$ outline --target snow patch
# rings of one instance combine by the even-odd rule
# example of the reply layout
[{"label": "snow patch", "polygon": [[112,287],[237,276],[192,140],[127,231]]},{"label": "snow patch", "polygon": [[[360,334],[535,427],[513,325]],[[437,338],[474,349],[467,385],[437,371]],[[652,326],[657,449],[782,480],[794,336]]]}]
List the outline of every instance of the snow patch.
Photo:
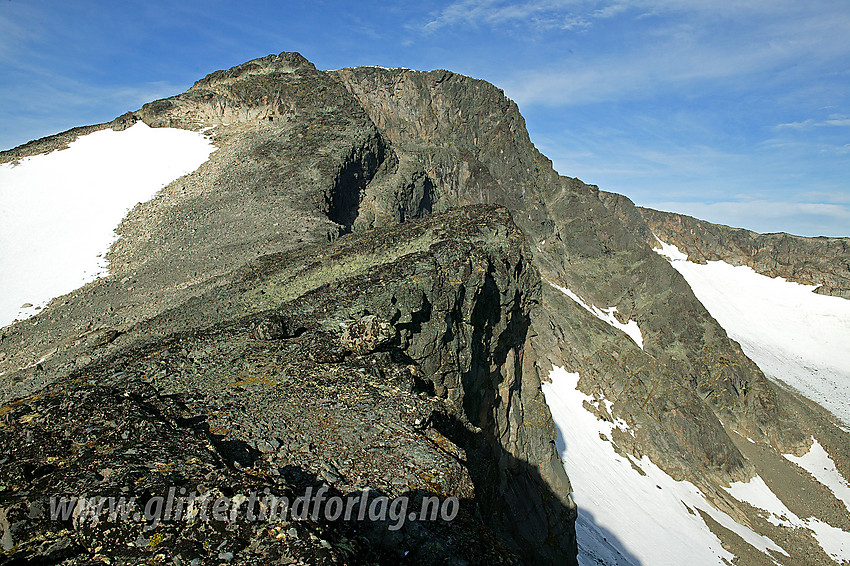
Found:
[{"label": "snow patch", "polygon": [[654,250],[668,259],[672,266],[683,275],[696,296],[732,339],[738,341],[744,351],[768,377],[782,381],[830,411],[846,424],[850,424],[850,349],[850,301],[842,298],[816,294],[814,286],[795,283],[758,274],[748,266],[733,266],[723,261],[712,261],[702,265],[687,261],[687,256],[676,247],[660,241],[662,248]]},{"label": "snow patch", "polygon": [[766,511],[772,515],[767,520],[776,525],[782,523],[782,520],[788,521],[793,514],[787,508],[769,488],[760,476],[756,476],[747,482],[734,482],[724,489],[739,501],[746,502],[753,506]]},{"label": "snow patch", "polygon": [[737,499],[765,511],[769,514],[768,521],[776,525],[791,526],[811,530],[820,547],[834,559],[840,560],[850,559],[850,533],[843,531],[813,517],[802,519],[788,509],[777,496],[773,493],[760,476],[756,476],[748,482],[733,482],[729,488],[723,488]]},{"label": "snow patch", "polygon": [[[695,485],[686,481],[676,481],[645,456],[639,462],[619,456],[610,442],[600,439],[600,432],[609,436],[616,423],[598,420],[582,403],[600,403],[576,389],[580,375],[555,366],[549,374],[551,381],[543,384],[543,391],[558,431],[557,445],[574,490],[573,497],[579,507],[577,523],[579,563],[583,566],[602,563],[611,566],[648,564],[678,566],[684,564],[719,565],[733,561],[733,555],[723,548],[720,541],[709,529],[697,511],[702,511],[762,552],[773,551],[788,555],[783,549],[771,540],[737,523],[728,515],[714,508]],[[637,465],[646,475],[640,475],[631,465]]]},{"label": "snow patch", "polygon": [[391,67],[393,68],[377,65],[369,65],[365,67],[367,67],[376,68],[384,70],[402,70],[409,71],[412,70],[406,67]]},{"label": "snow patch", "polygon": [[617,310],[617,307],[611,307],[600,309],[594,305],[585,303],[580,297],[569,289],[565,287],[560,286],[553,282],[549,281],[550,285],[562,292],[596,317],[613,327],[625,333],[641,348],[643,348],[643,340],[642,333],[636,321],[630,320],[626,323],[620,322],[614,314]]},{"label": "snow patch", "polygon": [[826,451],[813,435],[811,448],[805,455],[798,457],[791,454],[783,454],[785,458],[807,471],[819,482],[831,490],[838,500],[843,502],[850,512],[850,484],[838,471],[834,462]]},{"label": "snow patch", "polygon": [[131,207],[153,197],[161,188],[181,176],[196,170],[216,148],[202,133],[170,128],[151,128],[140,122],[123,131],[103,130],[79,137],[65,149],[21,159],[18,163],[0,164],[0,327],[33,315],[53,298],[69,292],[108,273],[104,255],[116,237],[114,230]]},{"label": "snow patch", "polygon": [[36,366],[46,361],[47,357],[48,356],[43,356],[43,357],[39,359],[39,360],[28,365],[20,369],[28,369]]},{"label": "snow patch", "polygon": [[656,236],[655,237],[661,247],[659,250],[657,247],[654,251],[672,261],[685,261],[689,258],[687,255],[679,250],[677,246],[665,243]]}]

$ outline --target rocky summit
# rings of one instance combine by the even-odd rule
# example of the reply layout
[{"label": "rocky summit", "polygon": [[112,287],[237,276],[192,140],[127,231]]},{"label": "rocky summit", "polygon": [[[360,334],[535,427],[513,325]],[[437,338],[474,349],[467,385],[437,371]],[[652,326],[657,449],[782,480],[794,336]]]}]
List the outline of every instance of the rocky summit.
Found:
[{"label": "rocky summit", "polygon": [[[624,197],[558,174],[531,142],[517,106],[489,83],[442,70],[426,72],[368,67],[321,71],[297,53],[281,53],[212,73],[178,96],[152,102],[104,124],[71,130],[0,154],[2,164],[60,149],[79,137],[101,129],[123,130],[136,124],[207,131],[218,148],[200,168],[176,180],[126,215],[108,257],[110,274],[55,300],[38,315],[0,330],[0,564],[639,564],[573,500],[583,493],[564,467],[562,441],[543,391],[554,366],[579,374],[578,390],[599,402],[584,405],[601,422],[618,424],[603,440],[642,477],[648,460],[674,481],[691,483],[728,524],[698,508],[687,510],[738,564],[833,564],[837,559],[812,529],[775,519],[728,488],[761,477],[790,509],[837,531],[850,531],[850,515],[837,496],[783,455],[802,456],[818,441],[843,477],[850,478],[850,434],[828,411],[764,374],[709,313],[680,274],[652,248],[672,243],[696,262],[720,260],[802,283],[819,284],[818,292],[848,299],[850,254],[847,239],[761,235],[637,207]],[[332,501],[360,501],[353,513],[375,509],[362,501],[404,502],[406,513],[346,520],[335,518]],[[270,518],[268,494],[294,502],[308,490],[325,501],[302,517]],[[167,510],[162,520],[146,518],[168,493],[204,496]],[[134,498],[145,516],[133,517],[91,502]],[[227,498],[233,515],[202,517],[202,498]],[[424,501],[440,512],[416,516]],[[672,563],[660,547],[654,564]],[[56,516],[60,495],[70,512]],[[636,336],[619,328],[634,322]],[[752,541],[775,541],[767,550]]]}]

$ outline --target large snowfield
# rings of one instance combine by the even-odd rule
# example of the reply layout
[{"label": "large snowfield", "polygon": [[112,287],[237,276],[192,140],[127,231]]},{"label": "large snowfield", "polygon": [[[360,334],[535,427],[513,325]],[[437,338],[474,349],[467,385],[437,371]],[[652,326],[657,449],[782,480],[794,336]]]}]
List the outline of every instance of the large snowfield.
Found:
[{"label": "large snowfield", "polygon": [[850,300],[813,293],[816,287],[764,276],[745,266],[733,266],[719,260],[702,265],[687,261],[687,256],[674,246],[661,242],[662,248],[656,251],[666,257],[674,268],[682,274],[699,300],[733,339],[739,342],[746,355],[769,377],[783,382],[827,409],[846,424],[850,424]]},{"label": "large snowfield", "polygon": [[116,236],[114,229],[132,207],[153,197],[161,188],[181,176],[196,170],[216,148],[202,133],[170,128],[151,128],[141,122],[123,131],[103,130],[80,137],[64,149],[22,159],[17,163],[0,164],[0,328],[33,315],[53,298],[67,293],[105,274],[107,267],[104,257]]}]

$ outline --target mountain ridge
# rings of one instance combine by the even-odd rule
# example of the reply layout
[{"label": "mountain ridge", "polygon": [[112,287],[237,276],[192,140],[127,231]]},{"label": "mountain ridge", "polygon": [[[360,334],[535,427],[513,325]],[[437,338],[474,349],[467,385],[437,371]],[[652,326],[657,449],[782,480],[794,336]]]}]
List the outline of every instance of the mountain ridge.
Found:
[{"label": "mountain ridge", "polygon": [[790,281],[817,286],[816,293],[850,299],[850,265],[846,259],[850,250],[850,238],[794,236],[783,232],[764,234],[705,221],[679,213],[666,212],[635,206],[626,196],[600,191],[601,199],[652,246],[657,238],[676,246],[688,255],[690,261],[701,263],[709,261],[725,261],[733,265],[747,265],[759,273],[772,277],[782,277]]},{"label": "mountain ridge", "polygon": [[[218,149],[207,163],[131,211],[118,230],[121,237],[109,254],[111,275],[57,301],[39,316],[2,330],[0,345],[12,353],[1,362],[3,403],[29,397],[72,375],[84,375],[149,341],[209,332],[211,320],[230,325],[244,317],[274,316],[314,293],[398,264],[400,257],[411,257],[428,274],[433,257],[451,256],[480,237],[499,250],[481,267],[489,279],[473,284],[476,271],[460,270],[462,294],[441,282],[426,295],[401,291],[388,302],[378,288],[358,287],[367,306],[347,307],[328,318],[327,313],[301,314],[308,340],[338,342],[340,326],[377,312],[399,332],[390,353],[408,357],[428,393],[461,411],[439,433],[486,466],[466,465],[490,536],[515,552],[534,547],[534,563],[574,563],[576,539],[571,488],[555,447],[555,426],[540,387],[554,364],[581,374],[579,389],[612,404],[596,416],[625,422],[634,434],[616,433],[610,441],[622,455],[647,456],[675,479],[695,482],[715,505],[743,524],[758,525],[758,513],[730,497],[720,486],[751,478],[764,469],[735,435],[743,435],[770,453],[804,454],[815,435],[845,473],[850,470],[841,430],[833,430],[829,413],[769,381],[698,301],[681,275],[654,251],[644,212],[579,180],[560,176],[531,142],[518,107],[491,84],[446,71],[424,72],[366,67],[321,72],[299,54],[282,53],[209,74],[180,95],[147,104],[99,127],[126,128],[139,121],[153,127],[210,128]],[[644,338],[640,346],[553,286],[569,289],[588,305],[615,309],[620,322],[635,320]],[[414,234],[430,223],[443,226],[440,238],[412,248],[396,235],[396,253],[375,245],[389,233]],[[0,154],[5,161],[71,141],[74,131]],[[478,306],[443,308],[442,339],[434,341],[434,305],[451,296]],[[746,560],[764,556],[720,530],[711,530]],[[371,352],[364,356],[387,374],[394,371],[391,361]],[[812,545],[806,534],[783,532],[798,549]],[[502,291],[522,279],[521,302]],[[493,493],[507,495],[516,511],[497,503]],[[450,227],[457,222],[471,227],[455,236]],[[850,524],[840,513],[829,516],[838,525]],[[480,235],[471,218],[479,218],[486,228]],[[446,356],[457,361],[447,370],[440,368]],[[278,281],[262,266],[277,265]],[[500,360],[489,370],[483,360]],[[367,252],[353,253],[354,241]]]}]

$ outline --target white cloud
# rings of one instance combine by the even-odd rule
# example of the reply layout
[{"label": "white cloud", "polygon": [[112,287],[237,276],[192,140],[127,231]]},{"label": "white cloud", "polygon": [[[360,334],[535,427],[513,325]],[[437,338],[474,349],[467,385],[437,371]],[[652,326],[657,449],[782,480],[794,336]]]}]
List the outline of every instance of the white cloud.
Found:
[{"label": "white cloud", "polygon": [[799,130],[806,129],[812,127],[816,124],[815,120],[811,119],[805,120],[779,124],[774,129],[792,129]]},{"label": "white cloud", "polygon": [[774,128],[778,130],[784,129],[803,130],[818,127],[832,126],[845,127],[850,126],[850,116],[842,115],[832,115],[827,119],[820,120],[810,119],[799,121],[779,124]]},{"label": "white cloud", "polygon": [[443,28],[461,25],[500,27],[526,27],[537,30],[580,30],[592,26],[592,20],[609,18],[629,8],[626,3],[605,3],[600,9],[596,7],[601,3],[578,0],[547,0],[512,3],[501,0],[461,0],[450,5],[432,15],[431,19],[420,27],[426,32],[431,33]]}]

